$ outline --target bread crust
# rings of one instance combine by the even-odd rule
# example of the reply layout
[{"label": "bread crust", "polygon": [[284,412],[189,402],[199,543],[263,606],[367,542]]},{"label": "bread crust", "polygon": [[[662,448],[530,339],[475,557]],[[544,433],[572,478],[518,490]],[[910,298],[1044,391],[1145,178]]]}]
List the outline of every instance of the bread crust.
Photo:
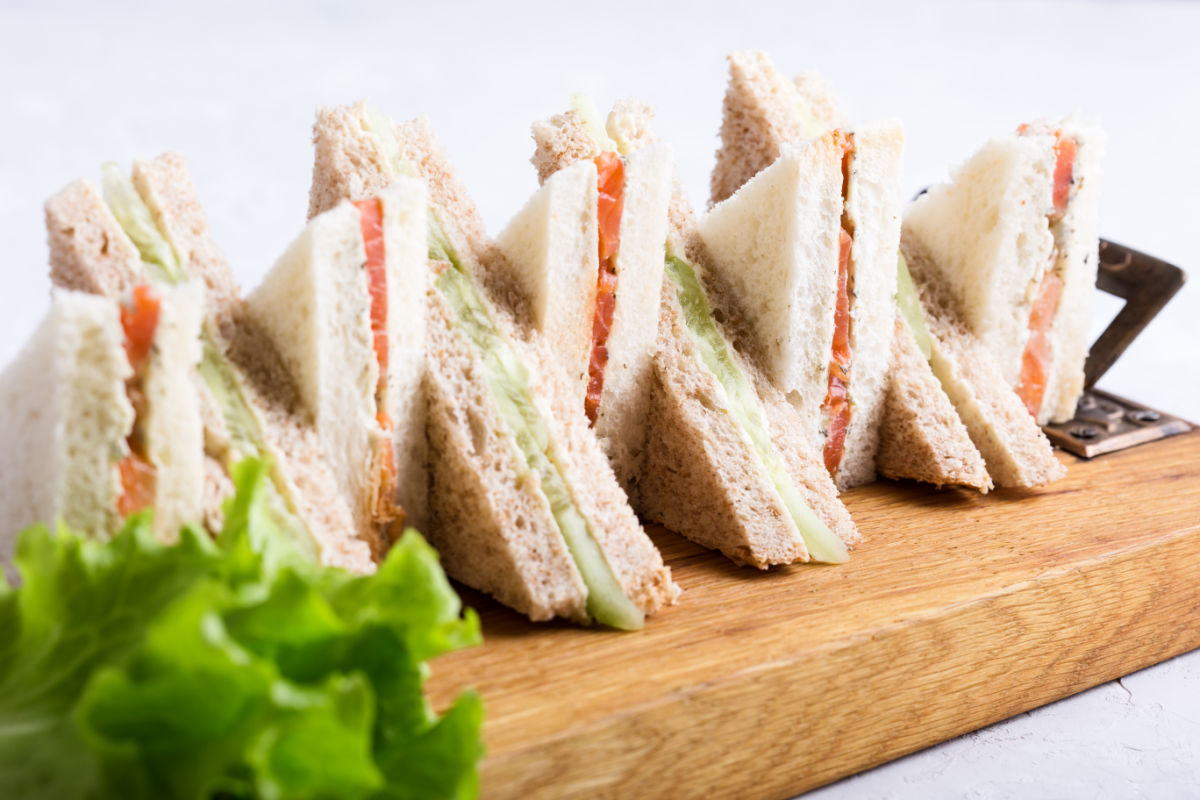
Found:
[{"label": "bread crust", "polygon": [[728,198],[752,177],[775,161],[781,154],[781,144],[814,137],[829,129],[846,124],[830,86],[818,73],[809,71],[792,82],[782,75],[763,51],[745,51],[729,54],[729,81],[724,98],[720,142],[710,183],[710,206]]}]

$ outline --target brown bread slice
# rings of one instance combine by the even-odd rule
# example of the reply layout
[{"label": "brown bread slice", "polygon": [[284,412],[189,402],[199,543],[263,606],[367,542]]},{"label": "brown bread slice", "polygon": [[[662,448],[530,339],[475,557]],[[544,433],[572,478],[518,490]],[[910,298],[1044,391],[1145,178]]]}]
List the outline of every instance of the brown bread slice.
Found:
[{"label": "brown bread slice", "polygon": [[882,476],[898,479],[907,478],[937,485],[961,485],[987,492],[993,485],[981,454],[971,440],[966,428],[931,369],[903,318],[897,309],[893,361],[876,459],[876,468]]}]

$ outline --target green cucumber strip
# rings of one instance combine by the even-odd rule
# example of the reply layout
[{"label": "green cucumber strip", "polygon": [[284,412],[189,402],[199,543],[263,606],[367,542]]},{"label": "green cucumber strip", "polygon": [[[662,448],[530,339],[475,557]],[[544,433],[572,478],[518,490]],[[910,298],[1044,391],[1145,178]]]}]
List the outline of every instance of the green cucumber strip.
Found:
[{"label": "green cucumber strip", "polygon": [[[230,436],[233,452],[226,466],[228,470],[237,462],[245,458],[262,459],[268,451],[257,420],[245,399],[231,367],[216,344],[210,331],[206,329],[202,335],[202,358],[196,369],[216,402]],[[270,480],[263,484],[265,507],[271,520],[303,554],[315,561],[318,556],[317,546],[307,527],[296,512],[283,476],[271,458]]]},{"label": "green cucumber strip", "polygon": [[932,357],[932,350],[930,337],[917,291],[908,269],[906,260],[902,253],[898,253],[898,276],[896,301],[924,357],[928,360]]},{"label": "green cucumber strip", "polygon": [[[640,629],[644,623],[644,614],[628,597],[617,581],[589,527],[589,523],[574,502],[546,422],[532,400],[528,370],[492,318],[489,309],[467,275],[449,258],[443,258],[451,264],[437,277],[436,286],[454,314],[456,325],[474,345],[483,365],[485,380],[524,460],[524,467],[537,478],[565,542],[588,590],[587,611],[598,623],[625,630]],[[452,256],[438,244],[442,256]]]},{"label": "green cucumber strip", "polygon": [[168,240],[161,234],[150,210],[138,193],[130,178],[126,176],[117,164],[109,162],[102,165],[102,191],[105,202],[122,228],[134,243],[149,272],[157,280],[172,284],[179,284],[186,277],[175,252]]},{"label": "green cucumber strip", "polygon": [[785,469],[781,458],[771,439],[768,424],[755,391],[734,360],[728,344],[712,317],[707,297],[691,265],[668,251],[665,266],[683,310],[686,326],[700,353],[703,365],[712,373],[727,395],[733,421],[747,436],[798,530],[813,560],[830,563],[845,563],[848,559],[848,551],[843,541],[826,526],[807,504]]}]

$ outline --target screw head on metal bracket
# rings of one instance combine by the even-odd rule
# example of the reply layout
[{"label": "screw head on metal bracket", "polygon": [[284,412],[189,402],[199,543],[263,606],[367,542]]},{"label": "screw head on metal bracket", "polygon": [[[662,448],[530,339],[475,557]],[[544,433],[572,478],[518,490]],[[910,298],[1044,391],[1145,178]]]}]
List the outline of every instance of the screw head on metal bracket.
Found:
[{"label": "screw head on metal bracket", "polygon": [[1085,391],[1079,402],[1075,418],[1062,423],[1050,423],[1042,428],[1053,444],[1076,455],[1087,458],[1188,431],[1193,427],[1185,421],[1169,414],[1134,403],[1107,392],[1093,388]]}]

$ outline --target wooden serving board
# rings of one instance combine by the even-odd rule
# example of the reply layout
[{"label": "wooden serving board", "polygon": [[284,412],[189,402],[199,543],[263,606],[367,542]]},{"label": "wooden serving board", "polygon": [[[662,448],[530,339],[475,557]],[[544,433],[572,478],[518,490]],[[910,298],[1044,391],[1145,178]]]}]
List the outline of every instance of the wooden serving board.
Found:
[{"label": "wooden serving board", "polygon": [[975,493],[884,482],[850,491],[845,500],[865,537],[849,564],[837,567],[800,565],[763,572],[741,568],[662,529],[650,530],[684,591],[680,603],[650,619],[644,632],[629,634],[529,622],[478,594],[464,590],[464,599],[482,613],[485,645],[437,660],[431,687],[437,707],[465,685],[475,686],[485,699],[487,756],[481,768],[484,798],[649,797],[788,797],[1200,647],[1200,430],[1087,461],[1061,453],[1069,476],[1042,491]]}]

